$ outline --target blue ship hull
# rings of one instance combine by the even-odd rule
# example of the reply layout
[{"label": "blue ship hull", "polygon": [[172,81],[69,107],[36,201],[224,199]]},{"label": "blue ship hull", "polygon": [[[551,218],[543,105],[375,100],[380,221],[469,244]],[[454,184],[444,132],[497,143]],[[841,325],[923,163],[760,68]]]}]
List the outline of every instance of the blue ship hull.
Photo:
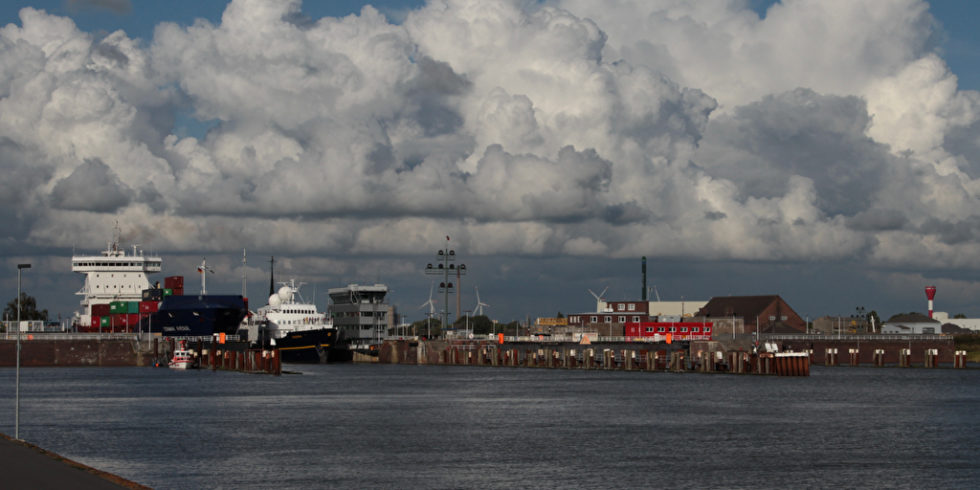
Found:
[{"label": "blue ship hull", "polygon": [[151,316],[150,328],[152,332],[158,332],[167,337],[192,336],[192,337],[209,336],[220,333],[235,334],[248,311],[243,297],[239,295],[175,296],[171,295],[164,298],[158,311]]}]

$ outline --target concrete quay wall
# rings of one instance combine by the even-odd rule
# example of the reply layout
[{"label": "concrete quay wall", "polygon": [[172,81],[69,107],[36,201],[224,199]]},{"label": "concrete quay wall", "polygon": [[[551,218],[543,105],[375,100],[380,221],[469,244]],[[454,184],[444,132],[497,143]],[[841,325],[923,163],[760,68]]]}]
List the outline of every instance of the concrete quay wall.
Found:
[{"label": "concrete quay wall", "polygon": [[[20,366],[33,367],[41,367],[64,366],[68,367],[89,366],[151,366],[155,358],[152,348],[148,349],[144,343],[138,343],[134,340],[115,339],[69,340],[21,340]],[[0,340],[0,366],[11,367],[16,365],[16,340]]]}]

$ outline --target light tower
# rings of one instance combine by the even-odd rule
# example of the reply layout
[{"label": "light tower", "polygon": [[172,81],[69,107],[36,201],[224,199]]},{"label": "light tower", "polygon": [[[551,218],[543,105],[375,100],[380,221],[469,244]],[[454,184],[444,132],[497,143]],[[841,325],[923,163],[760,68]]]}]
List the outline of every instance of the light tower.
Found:
[{"label": "light tower", "polygon": [[443,275],[443,281],[439,286],[439,292],[444,294],[444,308],[442,311],[442,328],[446,329],[449,324],[448,320],[449,312],[449,295],[456,292],[453,283],[449,281],[449,273],[454,273],[459,277],[466,274],[466,267],[464,263],[457,266],[454,262],[456,257],[455,251],[449,248],[449,243],[450,237],[447,235],[447,241],[444,249],[437,251],[437,262],[435,266],[431,263],[426,265],[425,273],[431,275]]},{"label": "light tower", "polygon": [[937,289],[934,285],[925,287],[925,291],[928,302],[928,314],[929,318],[933,318],[933,302]]}]

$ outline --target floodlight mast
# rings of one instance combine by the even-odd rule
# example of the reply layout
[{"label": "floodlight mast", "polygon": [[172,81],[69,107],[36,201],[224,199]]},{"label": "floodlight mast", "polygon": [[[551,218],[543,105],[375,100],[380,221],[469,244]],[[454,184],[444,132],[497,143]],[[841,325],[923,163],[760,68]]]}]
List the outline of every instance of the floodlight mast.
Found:
[{"label": "floodlight mast", "polygon": [[456,273],[457,278],[466,273],[466,268],[465,264],[455,265],[455,251],[449,248],[450,238],[447,234],[446,239],[446,245],[442,250],[438,250],[436,256],[437,261],[434,267],[432,263],[426,264],[425,273],[429,275],[441,275],[443,279],[439,286],[439,292],[444,294],[444,308],[441,312],[442,320],[442,328],[445,329],[449,324],[448,320],[449,314],[449,295],[456,292],[452,282],[450,282],[449,277],[450,272]]}]

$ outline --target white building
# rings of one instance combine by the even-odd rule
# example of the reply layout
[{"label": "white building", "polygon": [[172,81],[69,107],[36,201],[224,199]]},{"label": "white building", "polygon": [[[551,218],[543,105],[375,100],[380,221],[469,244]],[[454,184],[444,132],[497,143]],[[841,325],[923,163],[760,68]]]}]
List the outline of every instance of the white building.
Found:
[{"label": "white building", "polygon": [[881,334],[941,334],[942,321],[919,314],[905,314],[903,315],[895,315],[882,325]]},{"label": "white building", "polygon": [[980,332],[980,318],[950,318],[948,312],[933,312],[933,319],[937,320],[942,324],[946,324],[948,323],[956,325],[962,328],[968,329]]}]

